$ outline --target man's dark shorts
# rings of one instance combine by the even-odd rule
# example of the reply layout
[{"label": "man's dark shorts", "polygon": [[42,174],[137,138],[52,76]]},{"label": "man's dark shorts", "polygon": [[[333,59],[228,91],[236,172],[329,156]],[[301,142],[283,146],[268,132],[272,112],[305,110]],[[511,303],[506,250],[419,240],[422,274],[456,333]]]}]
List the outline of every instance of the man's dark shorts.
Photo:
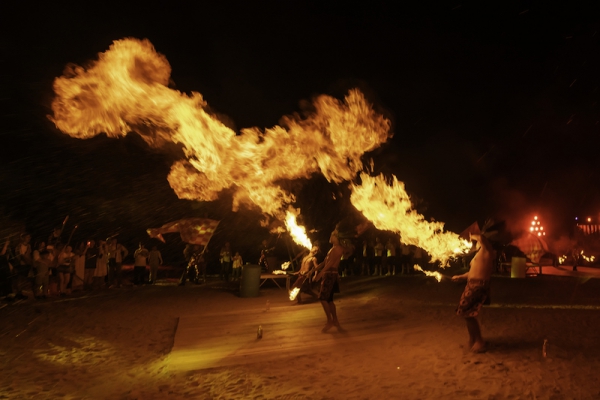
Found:
[{"label": "man's dark shorts", "polygon": [[323,301],[332,302],[334,293],[339,293],[338,277],[339,277],[338,271],[325,272],[322,280],[319,295],[319,300]]},{"label": "man's dark shorts", "polygon": [[457,315],[464,317],[477,317],[482,306],[490,304],[490,280],[469,279],[463,292],[458,306],[456,310]]}]

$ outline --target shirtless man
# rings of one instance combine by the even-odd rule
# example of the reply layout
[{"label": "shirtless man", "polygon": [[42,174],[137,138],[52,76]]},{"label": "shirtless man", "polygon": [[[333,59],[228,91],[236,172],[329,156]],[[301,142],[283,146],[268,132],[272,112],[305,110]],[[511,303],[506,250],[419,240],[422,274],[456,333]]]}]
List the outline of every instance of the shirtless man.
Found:
[{"label": "shirtless man", "polygon": [[351,255],[354,249],[349,238],[343,238],[340,234],[337,227],[332,233],[330,238],[330,242],[333,246],[328,253],[323,263],[323,267],[314,280],[318,281],[321,280],[321,285],[319,293],[319,298],[327,318],[327,323],[322,330],[323,334],[334,326],[341,330],[336,312],[336,307],[333,301],[333,297],[334,293],[339,292],[338,280],[339,276],[338,270],[340,261],[344,255],[348,256]]},{"label": "shirtless man", "polygon": [[469,344],[471,352],[483,352],[485,349],[485,343],[482,337],[479,323],[477,317],[483,304],[489,304],[489,298],[490,280],[493,268],[493,257],[494,251],[492,246],[487,238],[480,234],[471,234],[470,239],[477,242],[476,253],[470,263],[470,268],[468,272],[460,275],[456,275],[452,277],[453,282],[466,279],[467,283],[462,295],[456,311],[458,315],[465,318],[466,323],[469,334]]}]

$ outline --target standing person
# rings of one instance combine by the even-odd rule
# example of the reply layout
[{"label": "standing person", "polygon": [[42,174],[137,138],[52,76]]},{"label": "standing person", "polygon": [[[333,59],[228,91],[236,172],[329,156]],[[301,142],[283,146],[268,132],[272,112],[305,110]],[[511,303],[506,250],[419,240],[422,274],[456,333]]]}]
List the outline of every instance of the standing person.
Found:
[{"label": "standing person", "polygon": [[386,263],[387,271],[386,276],[395,275],[396,271],[397,258],[396,255],[396,245],[395,241],[391,238],[389,238],[386,244]]},{"label": "standing person", "polygon": [[241,277],[242,268],[243,264],[243,260],[239,252],[237,250],[233,258],[233,265],[232,263],[233,270],[232,279],[235,280],[239,280]]},{"label": "standing person", "polygon": [[412,256],[411,247],[405,243],[401,242],[400,245],[401,254],[400,258],[401,270],[401,274],[409,274],[410,272],[412,260]]},{"label": "standing person", "polygon": [[183,254],[186,261],[186,265],[183,272],[179,282],[179,286],[185,286],[185,284],[189,278],[190,270],[193,270],[194,276],[193,281],[197,281],[198,277],[198,268],[196,264],[196,259],[195,254],[198,246],[187,243],[183,251]]},{"label": "standing person", "polygon": [[74,258],[74,254],[72,251],[72,247],[68,245],[66,246],[60,244],[59,247],[61,249],[58,255],[57,269],[59,281],[58,290],[59,288],[59,296],[65,296],[70,293],[70,289],[67,287],[70,281]]},{"label": "standing person", "polygon": [[319,293],[319,299],[326,315],[327,321],[325,326],[322,330],[323,334],[334,326],[341,329],[337,316],[336,306],[333,301],[334,293],[339,293],[339,274],[338,270],[340,261],[344,256],[348,257],[353,253],[354,247],[351,242],[351,238],[355,237],[356,233],[352,232],[347,229],[342,230],[339,223],[330,236],[330,242],[333,246],[329,251],[323,263],[323,267],[317,275],[315,281],[321,281],[321,285]]},{"label": "standing person", "polygon": [[39,256],[34,263],[36,271],[35,282],[36,288],[34,292],[34,296],[38,299],[44,299],[48,296],[49,282],[49,273],[51,261],[49,250],[43,249],[39,252]]},{"label": "standing person", "polygon": [[273,267],[268,265],[268,260],[271,256],[272,252],[276,247],[269,247],[268,241],[265,239],[261,241],[261,245],[259,249],[260,253],[260,257],[258,263],[258,264],[263,272],[271,272]]},{"label": "standing person", "polygon": [[41,257],[40,254],[43,250],[46,250],[46,243],[42,241],[35,244],[33,248],[32,255],[32,268],[33,276],[31,277],[31,281],[32,291],[35,298],[36,294],[39,287],[37,281],[37,261],[39,261]]},{"label": "standing person", "polygon": [[11,266],[9,262],[9,258],[11,253],[10,248],[9,250],[10,239],[7,238],[3,247],[0,253],[0,297],[7,296],[12,293],[11,276]]},{"label": "standing person", "polygon": [[99,287],[107,286],[108,266],[108,249],[105,240],[99,240],[97,257],[96,268],[94,276],[97,282]]},{"label": "standing person", "polygon": [[373,262],[374,255],[374,251],[372,243],[367,240],[364,240],[362,250],[362,260],[361,275],[371,276],[371,269]]},{"label": "standing person", "polygon": [[32,271],[32,259],[31,236],[26,233],[20,235],[20,240],[15,249],[14,253],[17,265],[13,266],[15,270],[13,275],[12,286],[13,292],[15,295],[15,299],[28,299],[22,292],[23,288],[28,277]]},{"label": "standing person", "polygon": [[71,286],[73,291],[82,289],[84,285],[85,273],[85,263],[86,245],[84,242],[80,242],[76,249],[74,251],[74,269],[73,269]]},{"label": "standing person", "polygon": [[159,266],[163,264],[162,253],[158,250],[156,245],[153,245],[151,250],[148,255],[148,261],[150,268],[150,275],[149,284],[155,284],[157,278],[157,274]]},{"label": "standing person", "polygon": [[476,253],[470,264],[470,268],[468,272],[460,275],[454,275],[451,280],[456,281],[467,279],[467,283],[462,295],[456,311],[457,315],[464,317],[467,327],[469,335],[469,347],[472,352],[481,352],[485,351],[485,343],[482,338],[480,326],[477,319],[482,305],[489,304],[490,286],[490,280],[493,269],[494,250],[488,239],[482,234],[470,234],[471,240],[477,241],[476,249]]},{"label": "standing person", "polygon": [[200,280],[200,275],[202,278],[202,282],[206,284],[206,272],[207,268],[206,257],[207,246],[194,245],[194,255],[196,276],[195,283],[198,284]]},{"label": "standing person", "polygon": [[383,269],[385,262],[385,246],[377,236],[376,241],[374,248],[374,275],[383,275]]},{"label": "standing person", "polygon": [[577,268],[581,263],[581,253],[580,249],[578,245],[575,245],[571,250],[571,255],[573,262],[573,266],[572,270],[577,272]]},{"label": "standing person", "polygon": [[97,262],[99,251],[94,240],[88,240],[85,255],[85,259],[84,282],[84,289],[89,290],[93,288],[95,269],[96,271]]},{"label": "standing person", "polygon": [[232,263],[232,256],[231,252],[230,243],[227,241],[222,249],[221,248],[220,255],[221,270],[220,275],[221,279],[225,281],[229,281],[229,274],[231,273]]},{"label": "standing person", "polygon": [[134,262],[134,285],[140,285],[144,283],[144,278],[146,271],[147,261],[149,254],[148,250],[145,248],[144,244],[140,242],[139,244],[139,248],[135,251],[134,256],[135,261]]},{"label": "standing person", "polygon": [[124,247],[120,242],[119,244],[116,238],[112,238],[108,246],[109,274],[109,287],[115,287],[120,288],[122,284],[122,264],[124,259],[129,253],[126,247]]}]

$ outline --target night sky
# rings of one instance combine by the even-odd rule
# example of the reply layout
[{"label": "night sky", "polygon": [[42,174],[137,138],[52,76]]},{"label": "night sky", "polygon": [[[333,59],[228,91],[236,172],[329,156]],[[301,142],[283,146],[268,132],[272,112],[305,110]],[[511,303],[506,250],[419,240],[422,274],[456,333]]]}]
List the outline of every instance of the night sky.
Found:
[{"label": "night sky", "polygon": [[[178,149],[150,149],[135,133],[118,140],[102,136],[89,140],[73,139],[59,132],[47,118],[53,96],[52,83],[69,63],[84,64],[109,48],[114,40],[130,37],[147,38],[171,62],[173,87],[184,92],[199,91],[214,111],[225,116],[238,129],[255,126],[265,129],[277,124],[281,117],[300,111],[302,102],[324,93],[341,99],[350,88],[359,87],[378,110],[393,121],[393,139],[365,158],[373,158],[376,173],[394,174],[404,183],[418,210],[428,218],[446,222],[447,230],[459,232],[476,220],[481,222],[488,217],[504,218],[514,227],[537,212],[553,236],[568,234],[576,216],[600,217],[599,161],[600,10],[571,3],[540,2],[446,2],[431,4],[373,1],[352,5],[347,2],[305,1],[223,2],[182,6],[172,1],[159,6],[103,2],[97,6],[20,5],[18,10],[3,6],[1,121],[0,180],[0,229],[3,236],[25,228],[42,239],[67,215],[71,216],[67,234],[78,223],[77,240],[119,233],[125,243],[145,239],[144,230],[178,218],[201,215],[223,220],[216,244],[258,227],[259,214],[246,210],[233,215],[227,192],[218,202],[204,203],[178,200],[165,179]],[[317,176],[297,192],[307,227],[326,231],[348,211],[347,198],[338,196],[343,190]]]}]

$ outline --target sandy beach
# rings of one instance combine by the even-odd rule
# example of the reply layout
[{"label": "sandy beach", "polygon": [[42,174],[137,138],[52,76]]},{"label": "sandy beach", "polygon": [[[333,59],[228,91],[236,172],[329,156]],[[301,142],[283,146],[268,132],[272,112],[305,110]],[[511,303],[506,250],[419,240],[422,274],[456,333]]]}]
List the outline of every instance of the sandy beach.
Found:
[{"label": "sandy beach", "polygon": [[[443,279],[440,283],[424,276],[344,277],[336,302],[343,331],[319,332],[326,321],[318,301],[294,306],[284,290],[267,281],[258,297],[240,298],[237,285],[214,280],[202,285],[177,286],[173,280],[161,280],[158,285],[101,290],[41,301],[27,300],[0,308],[0,399],[404,399],[600,399],[600,342],[597,337],[600,330],[600,280],[582,273],[565,276],[546,275],[516,280],[506,276],[493,277],[492,302],[481,314],[482,332],[489,345],[486,353],[474,354],[467,351],[467,334],[464,321],[453,313],[464,284]],[[263,339],[256,339],[257,324],[263,324]],[[211,360],[203,360],[198,354],[210,354]]]}]

